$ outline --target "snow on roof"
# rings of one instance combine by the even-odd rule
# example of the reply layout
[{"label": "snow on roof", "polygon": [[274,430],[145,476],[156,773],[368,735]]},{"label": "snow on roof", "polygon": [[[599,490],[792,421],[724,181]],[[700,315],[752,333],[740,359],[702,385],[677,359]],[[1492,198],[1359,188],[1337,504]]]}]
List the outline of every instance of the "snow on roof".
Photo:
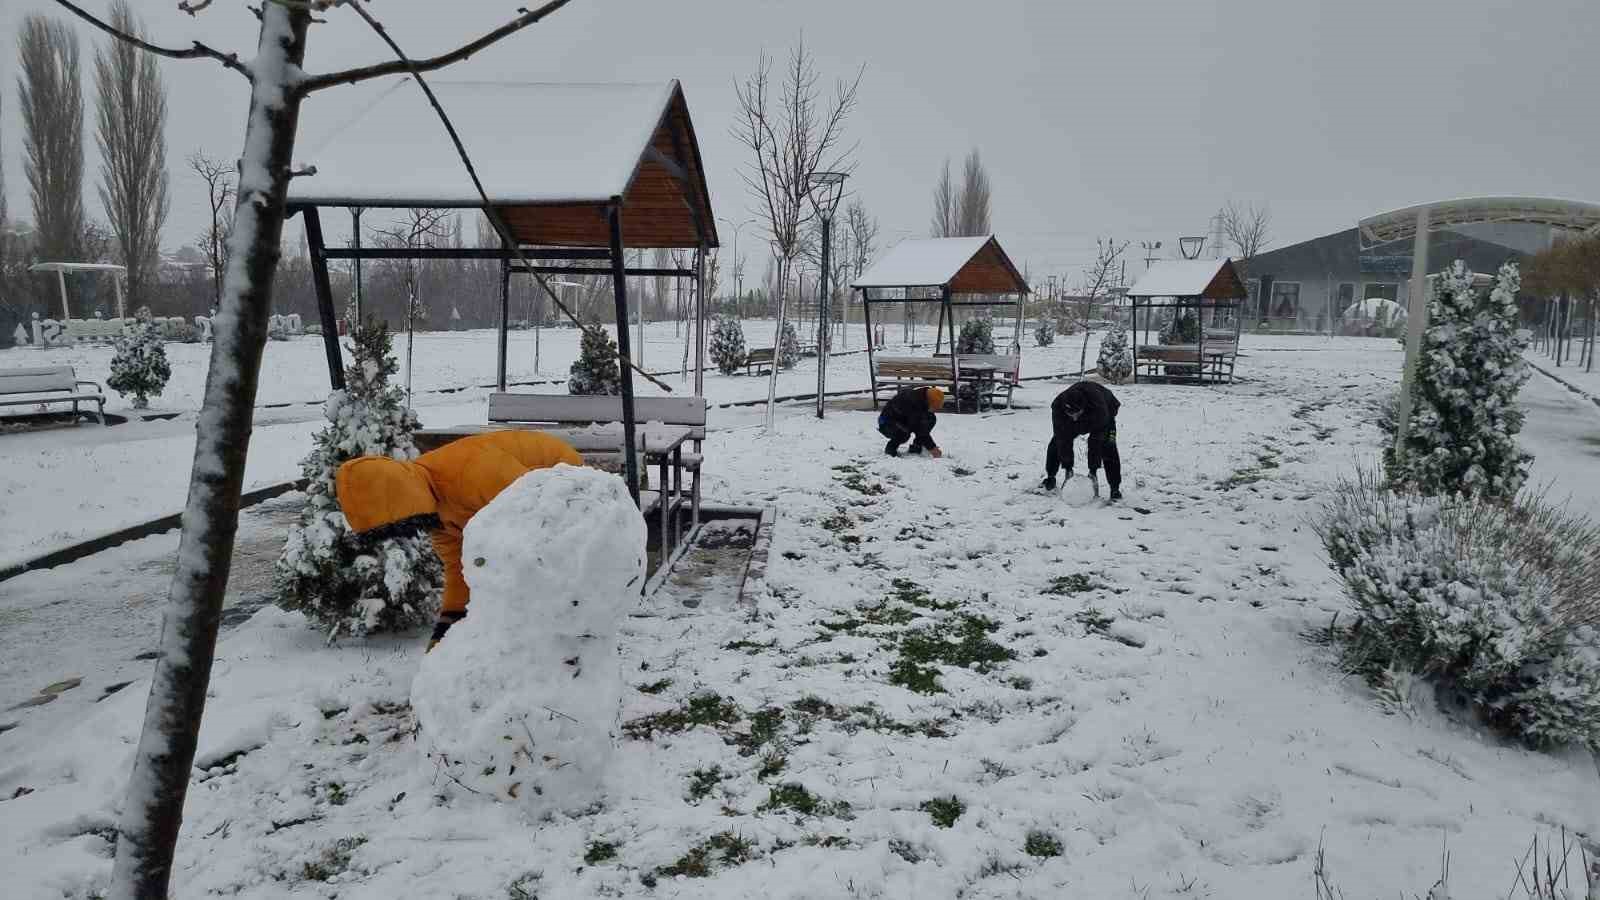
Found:
[{"label": "snow on roof", "polygon": [[948,283],[993,237],[984,235],[973,237],[918,239],[904,240],[892,248],[858,279],[852,286],[880,288],[910,286],[939,286]]},{"label": "snow on roof", "polygon": [[1358,225],[1363,245],[1367,246],[1414,237],[1418,212],[1427,207],[1430,214],[1430,230],[1446,226],[1476,223],[1528,223],[1546,225],[1567,230],[1600,233],[1600,204],[1554,198],[1492,196],[1448,200],[1412,206],[1361,219]]},{"label": "snow on roof", "polygon": [[[677,82],[565,84],[429,80],[431,86],[455,127],[492,202],[505,205],[604,201],[623,194],[677,87]],[[316,174],[291,179],[289,203],[396,206],[475,207],[482,203],[445,129],[420,88],[406,76],[365,86],[365,101],[352,105],[346,91],[316,93],[304,102],[295,166],[315,166]]]},{"label": "snow on roof", "polygon": [[1154,262],[1142,277],[1126,292],[1127,296],[1150,297],[1189,297],[1202,295],[1228,261],[1224,259],[1207,260],[1163,260]]},{"label": "snow on roof", "polygon": [[35,272],[125,272],[125,266],[112,264],[94,263],[48,262],[42,262],[30,266],[29,270]]}]

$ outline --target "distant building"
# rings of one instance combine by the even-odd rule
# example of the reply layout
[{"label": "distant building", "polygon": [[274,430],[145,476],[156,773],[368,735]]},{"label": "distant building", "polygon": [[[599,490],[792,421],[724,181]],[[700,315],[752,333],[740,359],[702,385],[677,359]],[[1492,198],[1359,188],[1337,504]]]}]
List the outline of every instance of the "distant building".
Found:
[{"label": "distant building", "polygon": [[[1250,294],[1248,328],[1264,321],[1274,330],[1360,330],[1360,323],[1344,322],[1344,313],[1361,301],[1380,299],[1406,305],[1412,265],[1412,241],[1407,239],[1362,250],[1357,229],[1353,228],[1259,254],[1249,262],[1245,275]],[[1539,225],[1467,226],[1431,233],[1428,268],[1432,275],[1462,259],[1473,271],[1491,273],[1506,261],[1519,261],[1549,243],[1548,230]],[[1381,308],[1382,304],[1362,304],[1356,308],[1362,311]]]}]

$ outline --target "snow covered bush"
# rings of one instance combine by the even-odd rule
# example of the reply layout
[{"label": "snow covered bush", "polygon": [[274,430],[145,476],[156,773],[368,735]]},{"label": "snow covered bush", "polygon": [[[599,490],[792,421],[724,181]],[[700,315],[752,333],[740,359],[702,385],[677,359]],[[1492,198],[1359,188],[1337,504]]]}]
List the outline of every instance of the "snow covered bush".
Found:
[{"label": "snow covered bush", "polygon": [[957,339],[956,353],[963,355],[993,355],[995,351],[992,320],[980,317],[967,320],[963,324]]},{"label": "snow covered bush", "polygon": [[1391,481],[1407,484],[1426,494],[1466,493],[1504,498],[1515,496],[1525,482],[1531,457],[1516,445],[1524,416],[1515,399],[1530,373],[1523,356],[1528,339],[1519,333],[1517,294],[1521,281],[1516,264],[1508,263],[1499,270],[1493,290],[1485,297],[1472,288],[1473,273],[1459,260],[1436,279],[1430,301],[1430,314],[1413,382],[1412,411],[1405,445],[1385,458]]},{"label": "snow covered bush", "polygon": [[1035,332],[1036,341],[1036,345],[1042,347],[1050,346],[1053,342],[1055,337],[1055,326],[1054,321],[1047,317],[1042,319]]},{"label": "snow covered bush", "polygon": [[1097,361],[1097,370],[1106,381],[1115,384],[1119,384],[1128,379],[1132,373],[1132,357],[1128,344],[1128,335],[1126,329],[1119,324],[1114,326],[1103,336],[1099,349]]},{"label": "snow covered bush", "polygon": [[594,469],[559,466],[530,472],[509,486],[470,520],[464,532],[465,576],[472,594],[469,612],[422,661],[411,691],[429,776],[442,769],[449,777],[436,781],[441,790],[465,799],[477,794],[515,805],[530,818],[592,806],[613,749],[613,735],[621,710],[622,679],[617,632],[637,603],[645,574],[646,527],[622,480]]},{"label": "snow covered bush", "polygon": [[583,329],[580,347],[580,357],[570,366],[569,393],[575,395],[619,395],[621,391],[621,376],[619,366],[617,346],[614,339],[599,326]]},{"label": "snow covered bush", "polygon": [[746,356],[746,343],[742,325],[736,317],[725,314],[718,317],[713,325],[708,353],[722,375],[733,375],[744,365]]},{"label": "snow covered bush", "polygon": [[1527,493],[1510,499],[1480,495],[1435,497],[1385,487],[1373,473],[1340,484],[1315,526],[1358,620],[1339,633],[1347,665],[1376,684],[1389,683],[1393,672],[1422,674],[1471,704],[1493,725],[1534,745],[1600,742],[1600,555],[1600,527]]},{"label": "snow covered bush", "polygon": [[152,321],[148,307],[138,310],[138,322],[116,339],[107,386],[125,397],[132,395],[134,409],[148,409],[150,396],[159,396],[170,378],[171,370],[165,351],[163,337]]},{"label": "snow covered bush", "polygon": [[411,628],[430,620],[436,611],[444,573],[427,535],[418,534],[377,539],[355,536],[338,504],[333,478],[340,464],[361,455],[379,455],[407,461],[419,455],[410,435],[418,423],[415,414],[404,407],[403,391],[387,382],[397,369],[386,325],[373,322],[355,329],[351,364],[346,370],[346,389],[331,393],[323,412],[329,424],[313,438],[313,449],[302,461],[302,474],[308,481],[307,500],[296,523],[291,528],[274,572],[277,606],[302,613],[333,636],[341,632],[358,635]]},{"label": "snow covered bush", "polygon": [[798,363],[800,356],[800,349],[797,331],[793,322],[786,320],[783,324],[777,358],[779,368],[785,370],[793,369]]}]

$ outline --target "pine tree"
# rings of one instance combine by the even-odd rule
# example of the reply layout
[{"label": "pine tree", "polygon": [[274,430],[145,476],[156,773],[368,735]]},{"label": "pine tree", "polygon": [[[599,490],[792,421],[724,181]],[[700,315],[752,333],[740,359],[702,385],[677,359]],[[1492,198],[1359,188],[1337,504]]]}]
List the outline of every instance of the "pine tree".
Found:
[{"label": "pine tree", "polygon": [[1116,324],[1103,338],[1100,345],[1097,362],[1098,371],[1105,380],[1115,384],[1124,382],[1132,374],[1132,359],[1129,351],[1127,330],[1120,324]]},{"label": "pine tree", "polygon": [[1054,340],[1056,331],[1054,320],[1047,316],[1042,318],[1035,332],[1036,342],[1037,346],[1046,347],[1052,345]]},{"label": "pine tree", "polygon": [[335,636],[342,631],[355,635],[409,629],[432,619],[443,580],[442,567],[426,535],[416,534],[373,541],[353,534],[339,506],[333,480],[339,465],[360,455],[376,455],[407,461],[419,456],[411,435],[419,420],[404,404],[403,391],[387,382],[398,369],[386,324],[371,320],[353,332],[352,362],[346,371],[346,390],[332,392],[324,410],[329,424],[315,436],[312,452],[302,460],[302,474],[308,479],[307,500],[298,521],[292,528],[274,571],[278,606],[302,613]]},{"label": "pine tree", "polygon": [[170,365],[165,352],[163,336],[152,321],[149,309],[144,307],[138,310],[136,323],[114,341],[115,353],[110,365],[111,374],[106,385],[124,397],[132,395],[134,409],[147,409],[150,396],[159,396],[171,375]]},{"label": "pine tree", "polygon": [[783,325],[782,336],[777,355],[778,368],[785,370],[793,369],[798,363],[800,356],[800,349],[798,335],[794,323],[786,320]]},{"label": "pine tree", "polygon": [[995,351],[992,320],[982,317],[967,320],[962,326],[957,342],[956,353],[963,355],[993,355]]},{"label": "pine tree", "polygon": [[1461,493],[1497,498],[1512,498],[1526,481],[1531,455],[1520,450],[1515,440],[1525,417],[1515,398],[1531,373],[1523,355],[1528,340],[1518,333],[1520,274],[1514,262],[1500,267],[1493,290],[1485,297],[1473,289],[1474,274],[1460,260],[1436,279],[1430,300],[1429,321],[1415,370],[1409,431],[1398,460],[1392,452],[1385,459],[1390,479],[1431,495]]},{"label": "pine tree", "polygon": [[744,364],[746,355],[746,342],[741,323],[735,316],[725,314],[718,317],[713,326],[709,349],[709,355],[723,375],[733,375]]},{"label": "pine tree", "polygon": [[579,359],[570,367],[569,393],[575,395],[621,395],[621,377],[619,368],[616,342],[601,327],[585,327],[582,334]]}]

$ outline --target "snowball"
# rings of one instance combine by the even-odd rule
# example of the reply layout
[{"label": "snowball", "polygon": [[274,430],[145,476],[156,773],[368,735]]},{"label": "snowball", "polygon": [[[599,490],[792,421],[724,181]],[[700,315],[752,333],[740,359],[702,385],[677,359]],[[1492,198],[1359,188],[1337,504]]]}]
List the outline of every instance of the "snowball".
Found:
[{"label": "snowball", "polygon": [[475,515],[464,531],[463,571],[471,591],[469,613],[423,661],[412,688],[412,699],[430,767],[442,765],[455,785],[523,807],[530,815],[581,808],[593,802],[610,753],[623,689],[616,635],[628,609],[636,603],[645,574],[646,526],[620,478],[594,470],[562,465],[525,474]]}]

